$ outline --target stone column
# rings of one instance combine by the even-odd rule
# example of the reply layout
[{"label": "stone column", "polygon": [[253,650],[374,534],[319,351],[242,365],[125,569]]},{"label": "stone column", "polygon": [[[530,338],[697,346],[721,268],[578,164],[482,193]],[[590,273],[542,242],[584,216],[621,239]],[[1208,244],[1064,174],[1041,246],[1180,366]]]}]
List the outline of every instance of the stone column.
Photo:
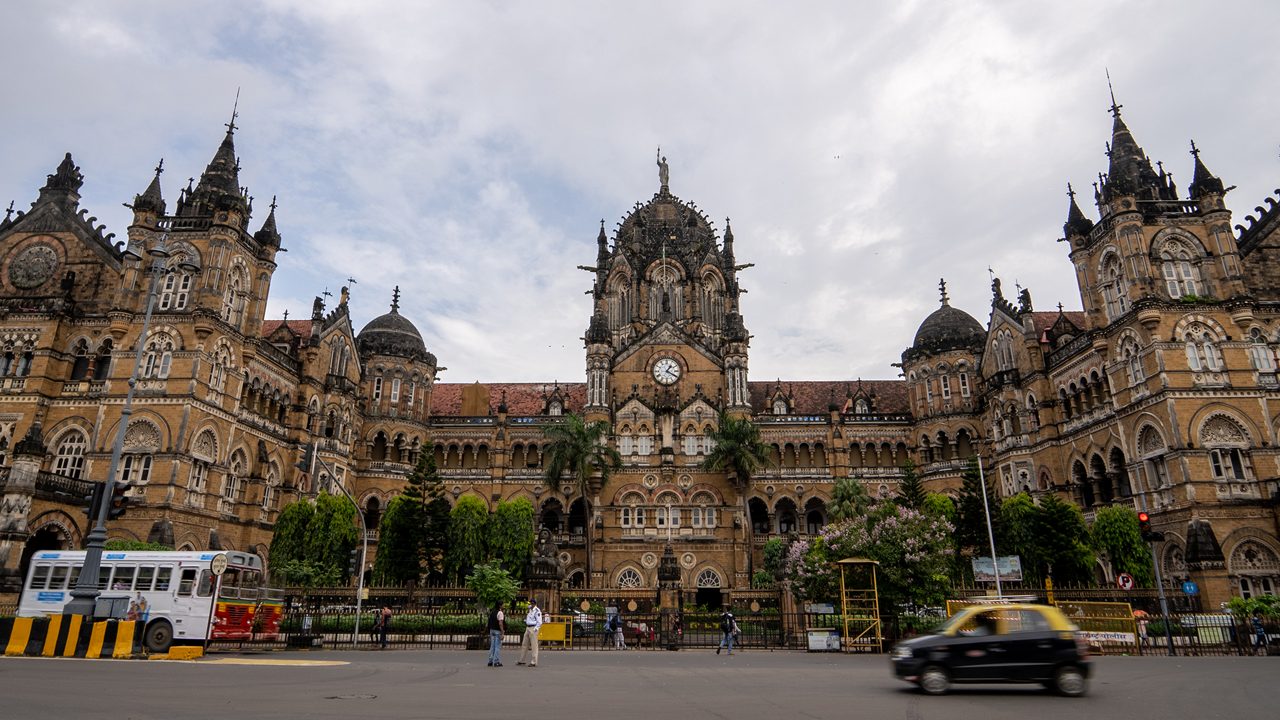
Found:
[{"label": "stone column", "polygon": [[0,497],[0,594],[19,593],[24,582],[20,567],[23,550],[29,537],[29,513],[34,495],[36,479],[46,452],[42,439],[39,424],[33,424],[24,438],[15,445],[7,482],[3,486],[3,493]]}]

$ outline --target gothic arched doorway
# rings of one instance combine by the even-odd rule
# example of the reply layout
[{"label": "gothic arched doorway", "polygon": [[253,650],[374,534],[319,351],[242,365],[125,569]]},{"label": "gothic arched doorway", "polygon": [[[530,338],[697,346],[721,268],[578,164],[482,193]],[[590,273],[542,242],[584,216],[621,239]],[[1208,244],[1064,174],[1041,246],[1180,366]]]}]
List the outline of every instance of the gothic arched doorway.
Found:
[{"label": "gothic arched doorway", "polygon": [[63,550],[70,549],[70,543],[64,532],[57,525],[47,525],[32,533],[23,548],[19,570],[24,586],[31,557],[38,552],[48,550]]}]

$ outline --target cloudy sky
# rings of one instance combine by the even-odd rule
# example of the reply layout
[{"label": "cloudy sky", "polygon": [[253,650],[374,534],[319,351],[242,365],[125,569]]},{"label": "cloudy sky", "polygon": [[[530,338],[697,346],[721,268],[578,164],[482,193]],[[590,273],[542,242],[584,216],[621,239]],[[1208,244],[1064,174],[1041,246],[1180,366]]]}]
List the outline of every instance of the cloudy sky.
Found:
[{"label": "cloudy sky", "polygon": [[756,265],[741,274],[754,380],[888,378],[920,322],[938,306],[937,279],[947,277],[952,303],[985,322],[990,308],[989,266],[1012,297],[1017,283],[1030,289],[1037,309],[1081,306],[1061,235],[1070,180],[1093,215],[1091,182],[1103,170],[1110,123],[1106,68],[1137,141],[1186,188],[1192,174],[1187,140],[1195,139],[1208,166],[1230,186],[1237,222],[1280,183],[1280,98],[1270,89],[1279,68],[1272,35],[1280,23],[1280,3],[1074,2],[842,2],[340,2],[313,0],[253,2],[61,2],[0,5],[6,103],[0,118],[0,203],[26,207],[67,150],[86,176],[82,205],[123,238],[130,214],[121,205],[143,189],[163,156],[165,200],[202,171],[219,143],[239,87],[237,151],[261,220],[273,194],[284,244],[268,316],[306,317],[315,295],[355,280],[350,303],[357,328],[387,310],[393,285],[403,289],[402,308],[445,367],[442,381],[582,381],[591,276],[575,268],[593,262],[599,221],[611,229],[634,203],[657,191],[656,146],[669,158],[672,192],[704,209],[720,231],[731,217],[739,261]]}]

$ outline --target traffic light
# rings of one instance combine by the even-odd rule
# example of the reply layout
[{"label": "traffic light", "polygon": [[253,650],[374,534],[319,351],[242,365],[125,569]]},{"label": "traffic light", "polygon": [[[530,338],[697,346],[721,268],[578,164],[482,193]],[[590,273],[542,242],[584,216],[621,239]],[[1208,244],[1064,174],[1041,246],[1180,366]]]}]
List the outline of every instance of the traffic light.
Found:
[{"label": "traffic light", "polygon": [[130,485],[119,483],[113,485],[108,514],[108,519],[117,519],[124,515],[130,500],[127,494]]},{"label": "traffic light", "polygon": [[303,446],[301,455],[298,461],[295,465],[296,468],[305,473],[311,473],[314,464],[315,448],[314,444],[310,443]]},{"label": "traffic light", "polygon": [[348,573],[350,577],[357,577],[361,570],[360,565],[360,548],[353,548],[350,552],[348,568]]},{"label": "traffic light", "polygon": [[96,520],[104,491],[104,483],[93,483],[91,493],[83,497],[84,506],[82,510],[93,524]]},{"label": "traffic light", "polygon": [[1165,538],[1163,533],[1152,530],[1149,513],[1144,512],[1138,512],[1138,521],[1140,533],[1143,540],[1149,542],[1156,542],[1161,541]]}]

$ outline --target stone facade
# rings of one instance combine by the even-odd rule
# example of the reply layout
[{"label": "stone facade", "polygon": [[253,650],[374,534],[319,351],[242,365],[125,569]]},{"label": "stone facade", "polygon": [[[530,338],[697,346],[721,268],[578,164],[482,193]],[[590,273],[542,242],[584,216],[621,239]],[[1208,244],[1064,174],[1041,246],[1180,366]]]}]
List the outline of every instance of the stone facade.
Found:
[{"label": "stone facade", "polygon": [[[915,461],[929,490],[954,492],[968,457],[979,454],[1000,495],[1060,493],[1086,508],[1118,502],[1149,510],[1167,538],[1157,550],[1168,579],[1197,579],[1211,604],[1233,595],[1275,591],[1280,582],[1280,545],[1277,541],[1277,341],[1280,331],[1274,268],[1280,248],[1275,202],[1233,233],[1222,186],[1197,156],[1189,198],[1180,200],[1170,178],[1154,171],[1116,110],[1109,173],[1096,193],[1100,221],[1087,220],[1072,196],[1064,238],[1081,290],[1083,311],[1036,312],[1028,290],[1007,301],[997,279],[986,327],[943,297],[902,356],[902,380],[748,380],[750,338],[740,306],[733,231],[726,220],[722,237],[700,208],[671,194],[669,169],[661,158],[659,191],[627,212],[611,236],[601,226],[585,338],[585,384],[438,384],[436,360],[393,296],[390,311],[355,331],[345,299],[316,298],[311,319],[264,318],[281,241],[273,205],[259,230],[249,231],[252,201],[238,183],[233,123],[199,182],[182,190],[170,215],[157,177],[134,199],[127,243],[117,243],[79,209],[80,172],[68,154],[28,210],[0,222],[0,448],[5,449],[0,583],[12,588],[32,551],[79,545],[86,530],[80,498],[106,475],[138,346],[144,349],[121,469],[136,504],[108,529],[111,537],[160,540],[182,549],[223,548],[264,554],[281,504],[340,483],[353,493],[372,527],[429,441],[452,499],[472,494],[489,506],[517,496],[532,500],[570,586],[657,588],[662,550],[671,543],[684,587],[707,597],[747,586],[766,538],[816,533],[827,520],[826,503],[837,478],[856,477],[876,496],[893,495],[905,461]],[[625,465],[592,497],[590,519],[572,486],[549,487],[541,476],[546,429],[567,411],[609,422]],[[776,459],[745,488],[699,468],[720,410],[755,420]],[[294,466],[309,443],[322,460],[307,474]],[[151,279],[157,282],[149,329],[142,333]]]}]

